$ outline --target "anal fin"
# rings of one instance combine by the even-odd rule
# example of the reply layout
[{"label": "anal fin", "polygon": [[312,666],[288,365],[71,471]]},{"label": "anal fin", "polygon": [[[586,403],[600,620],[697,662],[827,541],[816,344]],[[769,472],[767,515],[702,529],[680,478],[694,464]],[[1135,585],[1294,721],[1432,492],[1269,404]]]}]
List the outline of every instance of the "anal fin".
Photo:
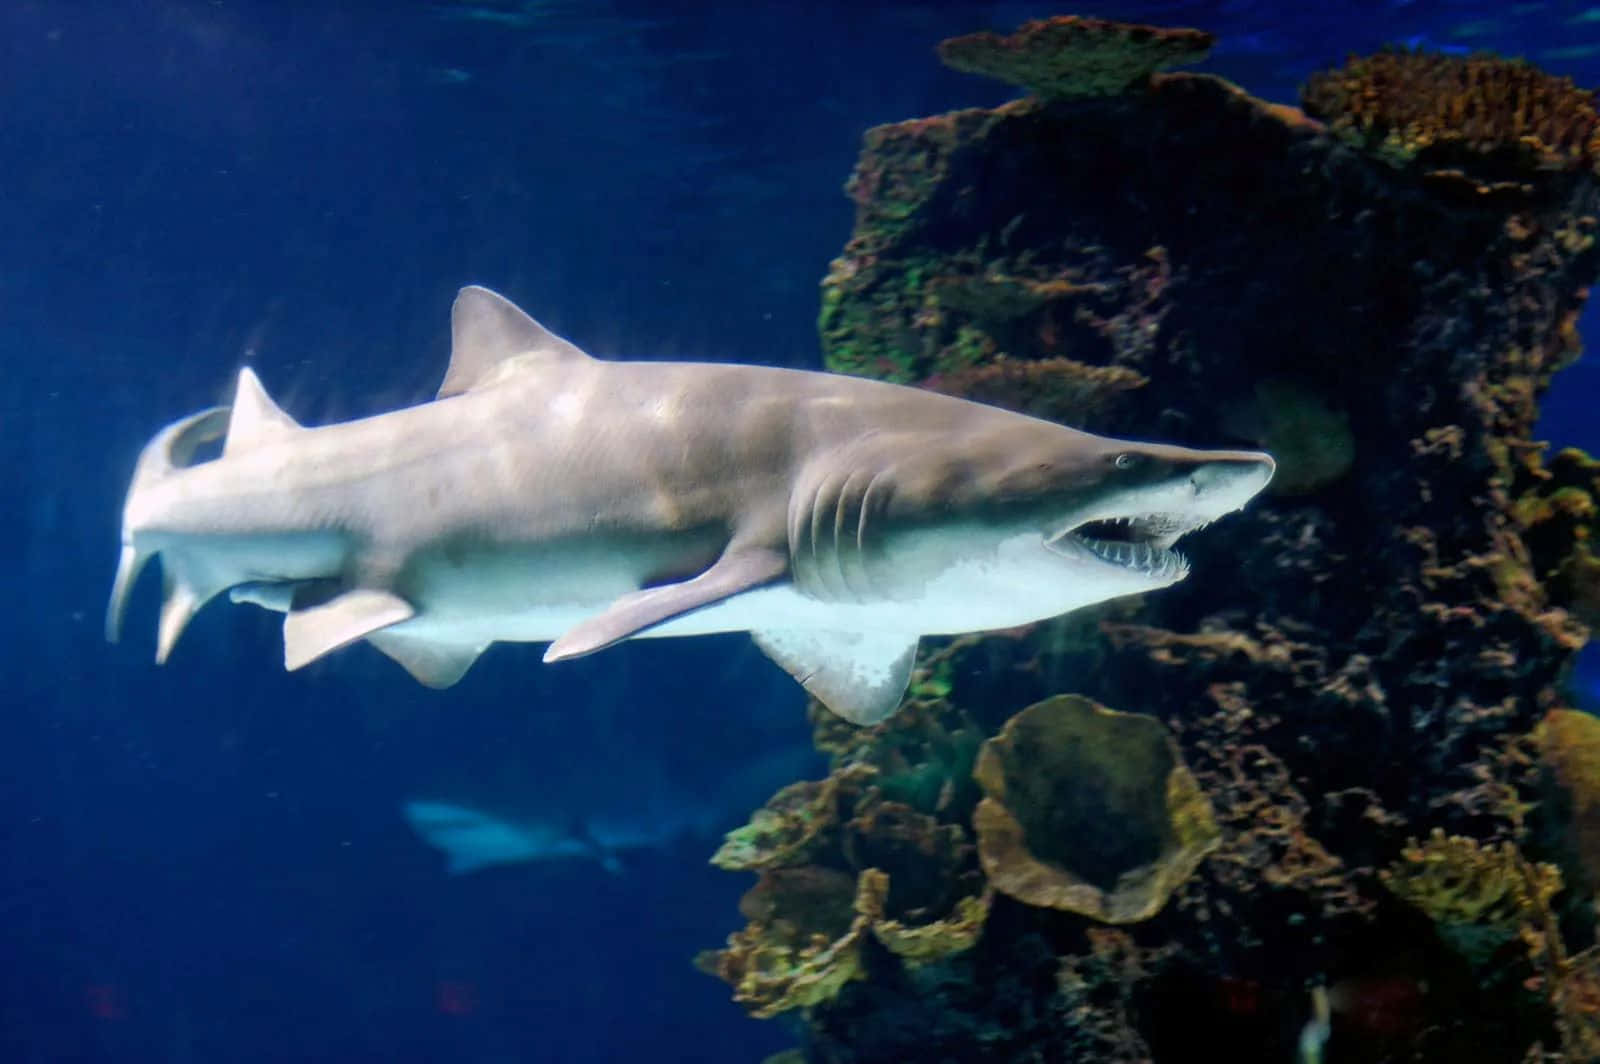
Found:
[{"label": "anal fin", "polygon": [[317,605],[289,611],[284,620],[285,668],[292,671],[383,628],[409,619],[416,614],[411,605],[392,593],[376,589],[356,588]]},{"label": "anal fin", "polygon": [[901,633],[777,630],[752,633],[760,649],[787,671],[832,712],[853,724],[867,726],[889,717],[898,707],[909,683],[919,638]]},{"label": "anal fin", "polygon": [[778,579],[788,571],[787,555],[766,547],[728,550],[705,571],[688,580],[646,589],[621,596],[601,613],[585,619],[567,631],[547,648],[542,660],[552,662],[589,654],[635,635],[656,624]]},{"label": "anal fin", "polygon": [[428,687],[440,689],[452,686],[467,672],[486,647],[480,646],[458,646],[415,639],[378,630],[367,637],[368,643],[402,666],[414,679]]}]

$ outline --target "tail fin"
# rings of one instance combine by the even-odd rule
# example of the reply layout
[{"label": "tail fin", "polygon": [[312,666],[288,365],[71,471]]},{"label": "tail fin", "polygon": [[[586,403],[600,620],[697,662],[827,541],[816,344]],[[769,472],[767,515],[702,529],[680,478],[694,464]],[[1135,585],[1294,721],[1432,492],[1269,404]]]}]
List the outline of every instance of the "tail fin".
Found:
[{"label": "tail fin", "polygon": [[[227,430],[230,407],[215,407],[172,423],[158,433],[142,451],[129,490],[125,507],[121,551],[106,619],[106,638],[113,643],[118,640],[128,594],[152,552],[136,547],[132,530],[128,526],[126,513],[144,492],[174,471],[191,465],[199,447],[221,438]],[[199,604],[172,603],[172,592],[169,586],[167,603],[162,610],[162,642],[166,644],[169,627],[172,642]]]},{"label": "tail fin", "polygon": [[535,859],[539,855],[526,833],[515,825],[468,807],[442,802],[408,800],[403,805],[403,813],[410,827],[429,845],[446,854],[448,874],[458,875],[501,864],[515,864]]},{"label": "tail fin", "polygon": [[[119,638],[126,601],[141,571],[155,551],[139,543],[133,515],[138,513],[143,494],[176,471],[191,466],[200,447],[225,437],[223,455],[233,454],[301,430],[299,426],[269,398],[252,369],[245,367],[240,371],[233,405],[206,410],[171,424],[156,435],[144,449],[139,459],[125,504],[121,551],[106,619],[106,637],[113,643]],[[229,583],[188,560],[169,555],[163,559],[164,593],[158,632],[156,662],[164,662],[195,612]]]}]

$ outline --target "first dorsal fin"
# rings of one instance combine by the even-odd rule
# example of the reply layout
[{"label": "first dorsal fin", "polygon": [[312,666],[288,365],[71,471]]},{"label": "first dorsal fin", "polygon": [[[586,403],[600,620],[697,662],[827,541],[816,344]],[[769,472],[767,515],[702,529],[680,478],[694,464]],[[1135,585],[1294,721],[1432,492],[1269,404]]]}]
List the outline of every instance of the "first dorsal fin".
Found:
[{"label": "first dorsal fin", "polygon": [[302,427],[282,410],[268,395],[253,370],[248,366],[241,369],[232,406],[223,454],[231,455],[299,431]]},{"label": "first dorsal fin", "polygon": [[450,362],[438,393],[440,399],[466,392],[490,379],[504,363],[517,356],[534,355],[561,360],[590,358],[581,349],[547,330],[508,299],[482,286],[469,286],[460,290],[452,307],[452,349]]}]

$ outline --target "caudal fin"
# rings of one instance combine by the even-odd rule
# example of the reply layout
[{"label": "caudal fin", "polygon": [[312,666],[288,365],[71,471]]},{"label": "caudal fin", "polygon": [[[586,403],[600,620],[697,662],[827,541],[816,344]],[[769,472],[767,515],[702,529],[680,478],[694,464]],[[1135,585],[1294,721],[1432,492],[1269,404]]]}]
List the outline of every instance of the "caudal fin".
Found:
[{"label": "caudal fin", "polygon": [[[235,454],[299,431],[301,427],[271,400],[250,367],[241,369],[232,406],[211,408],[173,423],[160,431],[142,451],[125,501],[120,556],[106,617],[106,638],[113,643],[119,638],[127,600],[143,567],[158,550],[140,542],[141,523],[148,521],[147,493],[174,473],[193,465],[201,447],[225,437],[223,455]],[[164,662],[192,617],[209,600],[233,583],[231,575],[210,573],[194,559],[169,555],[163,558],[163,597],[157,641],[157,663]]]},{"label": "caudal fin", "polygon": [[[172,423],[163,429],[146,445],[138,461],[125,503],[120,555],[106,618],[106,638],[113,643],[118,640],[127,599],[134,583],[153,552],[138,547],[129,517],[136,512],[143,494],[174,471],[191,465],[199,448],[222,437],[228,428],[230,407],[214,407]],[[198,605],[184,601],[173,602],[174,587],[169,583],[162,619],[163,637],[171,629],[171,642],[175,639]],[[191,589],[182,599],[198,597]]]}]

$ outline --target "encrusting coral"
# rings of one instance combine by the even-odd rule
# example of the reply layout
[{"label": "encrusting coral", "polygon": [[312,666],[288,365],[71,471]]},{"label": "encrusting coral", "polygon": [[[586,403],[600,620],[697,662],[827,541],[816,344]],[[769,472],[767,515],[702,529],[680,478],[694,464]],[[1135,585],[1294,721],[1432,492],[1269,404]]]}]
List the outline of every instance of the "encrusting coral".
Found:
[{"label": "encrusting coral", "polygon": [[1221,840],[1209,803],[1184,764],[1168,731],[1154,718],[1112,711],[1079,696],[1063,695],[1040,702],[1015,715],[981,750],[974,773],[986,795],[973,815],[984,872],[999,890],[1031,905],[1074,912],[1115,924],[1149,919]]}]

